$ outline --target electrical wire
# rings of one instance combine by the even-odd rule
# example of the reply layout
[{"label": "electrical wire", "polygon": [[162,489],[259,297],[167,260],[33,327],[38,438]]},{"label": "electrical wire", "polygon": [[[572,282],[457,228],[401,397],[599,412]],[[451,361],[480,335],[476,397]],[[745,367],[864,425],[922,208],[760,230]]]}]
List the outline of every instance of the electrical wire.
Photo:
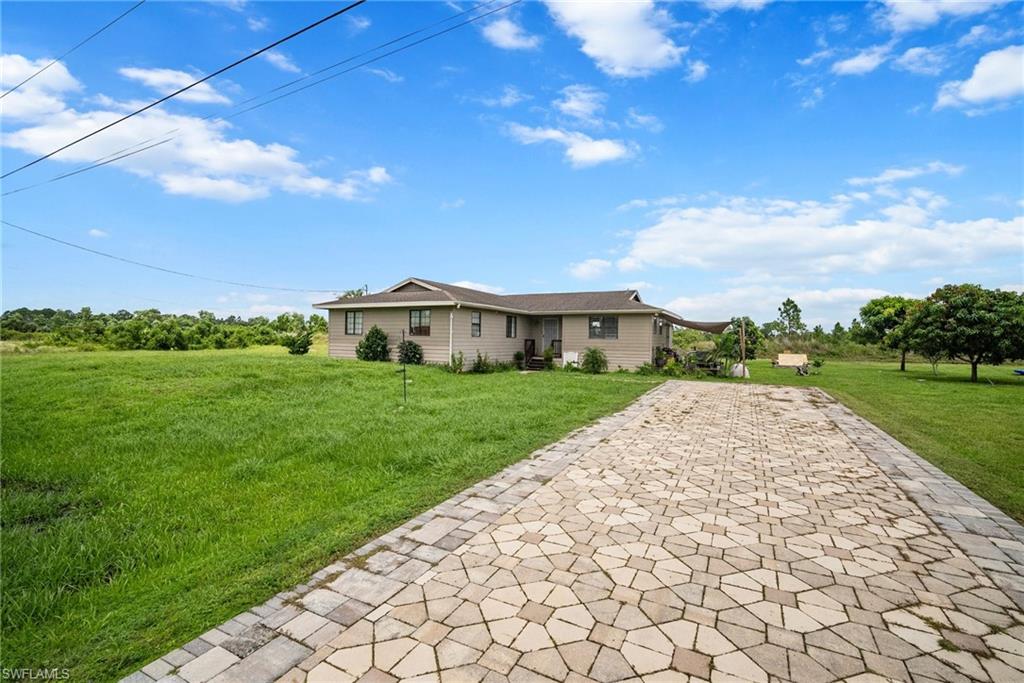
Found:
[{"label": "electrical wire", "polygon": [[366,2],[366,0],[356,0],[356,1],[302,28],[203,77],[136,110],[98,128],[54,150],[1,175],[0,179],[5,178],[26,169],[108,129],[121,123],[162,103],[242,64],[306,32],[351,10]]},{"label": "electrical wire", "polygon": [[[0,196],[7,196],[35,188],[89,171],[137,154],[171,141],[179,136],[180,128],[172,128],[161,134],[133,144],[94,160],[84,167],[29,185],[20,187],[0,194]],[[377,51],[492,4],[498,0],[489,0],[438,21],[384,42],[340,61],[303,76],[284,83],[260,94],[247,99],[235,105],[235,109],[301,82]],[[421,40],[352,67],[334,75],[339,76],[417,44],[421,43],[505,9],[523,0],[517,0],[461,23],[447,30],[434,33]],[[262,103],[224,115],[212,114],[199,118],[198,122],[204,122],[215,118],[219,121],[225,121],[307,89],[335,77],[331,76]],[[155,144],[148,144],[160,138],[166,138]],[[141,144],[146,146],[137,149]]]},{"label": "electrical wire", "polygon": [[279,287],[236,281],[204,276],[137,261],[98,250],[68,241],[4,220],[0,220],[2,224],[26,233],[63,245],[120,262],[169,274],[188,278],[242,287],[266,290],[308,293],[334,293],[338,290],[326,289],[311,289]]},{"label": "electrical wire", "polygon": [[140,0],[136,4],[132,6],[99,29],[57,57],[10,89],[0,94],[0,100],[35,78],[58,62],[62,62],[65,58],[122,19],[145,3],[146,0]]}]

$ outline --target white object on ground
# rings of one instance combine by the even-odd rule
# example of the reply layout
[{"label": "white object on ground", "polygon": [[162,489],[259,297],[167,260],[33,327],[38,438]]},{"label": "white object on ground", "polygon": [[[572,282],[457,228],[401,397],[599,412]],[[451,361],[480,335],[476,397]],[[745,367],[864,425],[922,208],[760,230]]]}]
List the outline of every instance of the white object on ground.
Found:
[{"label": "white object on ground", "polygon": [[738,377],[749,378],[750,376],[749,370],[744,364],[740,363],[735,363],[732,367],[730,371],[730,377]]}]

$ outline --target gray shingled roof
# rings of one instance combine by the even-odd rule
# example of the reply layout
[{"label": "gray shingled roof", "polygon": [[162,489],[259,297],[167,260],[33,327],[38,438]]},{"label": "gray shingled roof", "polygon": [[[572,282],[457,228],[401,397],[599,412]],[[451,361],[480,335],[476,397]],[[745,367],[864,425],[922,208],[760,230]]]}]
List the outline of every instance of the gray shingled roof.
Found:
[{"label": "gray shingled roof", "polygon": [[662,312],[673,318],[678,317],[663,309],[642,303],[635,290],[625,290],[501,295],[420,278],[412,279],[438,289],[428,291],[380,292],[353,299],[340,299],[315,305],[320,306],[342,305],[395,304],[418,302],[445,302],[482,305],[526,313],[592,312],[613,311]]}]

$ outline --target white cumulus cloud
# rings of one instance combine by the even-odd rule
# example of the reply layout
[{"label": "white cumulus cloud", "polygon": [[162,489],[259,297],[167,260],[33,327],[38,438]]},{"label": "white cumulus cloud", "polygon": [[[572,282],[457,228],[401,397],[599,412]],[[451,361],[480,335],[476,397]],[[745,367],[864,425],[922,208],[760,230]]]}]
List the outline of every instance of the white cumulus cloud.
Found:
[{"label": "white cumulus cloud", "polygon": [[883,64],[888,57],[891,50],[891,45],[878,45],[861,50],[853,56],[833,63],[831,69],[832,73],[839,75],[862,75],[873,71]]},{"label": "white cumulus cloud", "polygon": [[881,20],[896,32],[905,32],[928,27],[940,22],[944,17],[964,17],[984,13],[1007,2],[1007,0],[883,0],[880,15]]},{"label": "white cumulus cloud", "polygon": [[699,82],[705,79],[709,71],[709,65],[705,62],[701,60],[696,60],[687,62],[687,73],[685,80],[691,83]]},{"label": "white cumulus cloud", "polygon": [[943,51],[936,48],[914,47],[907,50],[891,63],[895,68],[922,75],[937,75],[945,69],[947,60]]},{"label": "white cumulus cloud", "polygon": [[886,169],[877,175],[866,177],[854,177],[847,179],[847,183],[856,186],[885,185],[895,182],[916,178],[924,175],[941,173],[950,176],[959,175],[964,170],[963,166],[940,161],[933,161],[923,165],[907,167],[894,167]]},{"label": "white cumulus cloud", "polygon": [[288,56],[280,52],[273,50],[262,54],[262,57],[271,64],[282,71],[290,73],[301,73],[301,68]]},{"label": "white cumulus cloud", "polygon": [[513,50],[532,50],[538,48],[542,39],[538,36],[527,33],[523,27],[513,19],[506,17],[502,17],[486,24],[482,30],[484,37],[492,44],[499,48]]},{"label": "white cumulus cloud", "polygon": [[522,144],[529,145],[544,142],[552,142],[562,145],[565,149],[565,158],[575,168],[583,168],[630,157],[633,152],[632,146],[620,140],[610,139],[596,139],[578,131],[570,131],[554,128],[531,127],[511,122],[506,129],[511,136]]},{"label": "white cumulus cloud", "polygon": [[570,274],[579,279],[595,279],[605,274],[611,268],[612,264],[610,261],[598,258],[592,258],[576,263],[570,264],[569,269]]},{"label": "white cumulus cloud", "polygon": [[[57,62],[17,90],[4,97],[0,102],[0,111],[4,119],[29,119],[59,112],[65,109],[65,97],[69,94],[83,89],[81,83],[73,77],[64,65]],[[5,54],[0,57],[0,82],[5,91],[21,82],[51,62],[51,58],[46,57],[35,60],[30,60],[19,54]]]},{"label": "white cumulus cloud", "polygon": [[681,206],[663,211],[650,226],[634,233],[627,255],[617,263],[622,271],[638,270],[648,266],[711,269],[763,269],[765,263],[784,263],[789,274],[829,276],[839,273],[875,273],[916,268],[960,265],[1018,250],[1024,235],[1024,216],[1008,219],[985,218],[947,222],[936,215],[947,203],[939,196],[921,189],[910,191],[876,213],[859,207],[853,199],[840,197],[825,201],[731,197],[714,204]]},{"label": "white cumulus cloud", "polygon": [[546,3],[556,23],[565,33],[582,42],[581,50],[596,63],[599,69],[610,75],[620,77],[641,77],[679,64],[687,48],[676,44],[667,32],[674,21],[666,9],[655,7],[653,0],[637,0],[629,2],[608,2],[594,1],[560,2],[552,0]]},{"label": "white cumulus cloud", "polygon": [[603,92],[591,86],[577,84],[566,87],[561,90],[561,97],[553,102],[553,106],[564,115],[583,123],[590,125],[602,125],[601,115],[604,109],[607,95]]},{"label": "white cumulus cloud", "polygon": [[475,100],[489,107],[493,107],[510,108],[531,98],[530,96],[524,93],[513,85],[505,85],[500,95],[489,97],[476,98]]},{"label": "white cumulus cloud", "polygon": [[[300,161],[297,149],[275,142],[263,144],[233,135],[232,125],[222,120],[172,113],[157,107],[127,120],[54,156],[52,162],[80,165],[88,164],[117,150],[133,148],[142,141],[170,139],[165,143],[109,166],[154,181],[168,193],[231,202],[247,201],[264,197],[276,190],[311,196],[329,196],[347,200],[364,200],[392,179],[383,166],[349,171],[335,179],[314,174],[309,165]],[[75,90],[78,82],[58,64],[2,101],[19,106],[18,126],[5,129],[2,146],[34,155],[44,154],[73,139],[122,117],[126,105],[102,96],[91,99],[98,107],[80,110],[70,108],[62,97]],[[19,72],[17,68],[10,70],[6,66],[31,63],[16,54],[0,57],[0,70],[5,80]],[[4,110],[5,122],[15,120]]]},{"label": "white cumulus cloud", "polygon": [[981,57],[975,66],[971,76],[967,80],[946,82],[940,88],[934,107],[936,109],[951,107],[975,107],[1008,101],[1024,94],[1024,45],[1015,45],[987,53]]},{"label": "white cumulus cloud", "polygon": [[[166,68],[153,68],[149,69],[133,67],[123,67],[117,72],[124,77],[141,83],[162,95],[169,94],[197,80],[196,76],[183,71]],[[216,90],[208,83],[202,83],[177,96],[176,99],[187,102],[229,104],[231,99]]]},{"label": "white cumulus cloud", "polygon": [[665,127],[662,121],[656,116],[652,114],[643,114],[636,109],[631,107],[627,113],[626,125],[632,128],[644,129],[654,133],[659,133],[663,131]]}]

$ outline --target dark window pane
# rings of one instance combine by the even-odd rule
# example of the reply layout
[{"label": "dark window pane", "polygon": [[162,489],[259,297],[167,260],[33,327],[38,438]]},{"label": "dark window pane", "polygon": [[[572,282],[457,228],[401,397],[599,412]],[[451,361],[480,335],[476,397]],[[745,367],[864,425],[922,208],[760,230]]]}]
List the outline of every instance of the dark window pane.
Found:
[{"label": "dark window pane", "polygon": [[430,317],[431,311],[428,309],[411,309],[409,313],[409,325],[410,335],[419,336],[430,336]]}]

